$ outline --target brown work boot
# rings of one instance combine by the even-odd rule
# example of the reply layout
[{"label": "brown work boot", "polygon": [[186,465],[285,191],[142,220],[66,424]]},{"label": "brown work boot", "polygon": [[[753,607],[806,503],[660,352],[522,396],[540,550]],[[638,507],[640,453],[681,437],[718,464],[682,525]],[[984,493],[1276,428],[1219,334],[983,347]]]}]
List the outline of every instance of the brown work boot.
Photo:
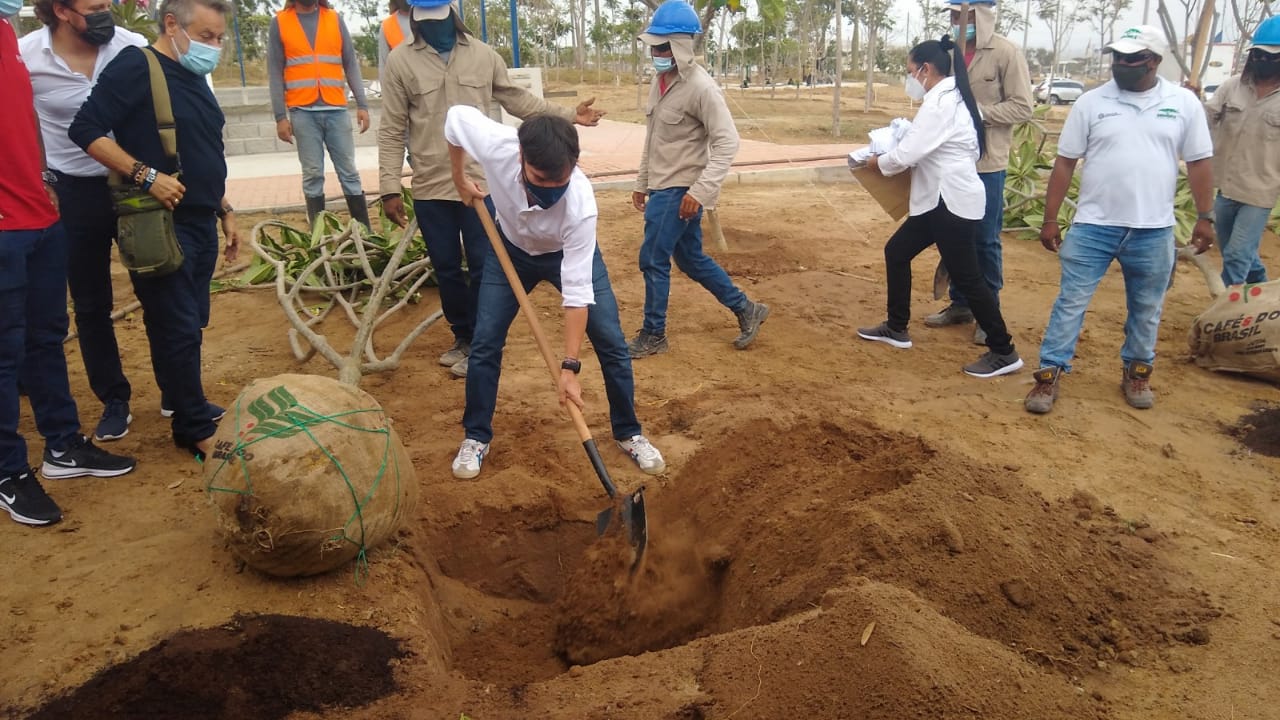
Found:
[{"label": "brown work boot", "polygon": [[1051,411],[1058,395],[1059,383],[1062,369],[1058,367],[1042,367],[1034,373],[1035,384],[1024,400],[1024,406],[1027,411],[1036,414],[1045,414]]},{"label": "brown work boot", "polygon": [[1151,409],[1154,404],[1154,396],[1150,386],[1150,377],[1153,371],[1153,365],[1136,361],[1128,363],[1124,369],[1121,386],[1126,402],[1132,407],[1139,409]]}]

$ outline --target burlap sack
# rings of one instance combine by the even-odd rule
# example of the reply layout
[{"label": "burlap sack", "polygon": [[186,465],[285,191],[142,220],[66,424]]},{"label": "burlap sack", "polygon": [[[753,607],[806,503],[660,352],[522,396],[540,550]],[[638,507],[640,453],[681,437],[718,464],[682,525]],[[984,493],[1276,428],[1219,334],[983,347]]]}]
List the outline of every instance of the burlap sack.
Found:
[{"label": "burlap sack", "polygon": [[1198,366],[1213,370],[1242,373],[1273,381],[1280,381],[1280,280],[1260,284],[1228,287],[1196,320],[1191,330],[1189,340],[1192,354]]},{"label": "burlap sack", "polygon": [[417,495],[417,483],[412,465],[389,419],[375,400],[361,390],[322,376],[286,374],[251,382],[238,397],[214,437],[214,450],[204,464],[204,479],[222,531],[234,553],[255,569],[277,576],[311,575],[337,568],[391,537],[411,511]]}]

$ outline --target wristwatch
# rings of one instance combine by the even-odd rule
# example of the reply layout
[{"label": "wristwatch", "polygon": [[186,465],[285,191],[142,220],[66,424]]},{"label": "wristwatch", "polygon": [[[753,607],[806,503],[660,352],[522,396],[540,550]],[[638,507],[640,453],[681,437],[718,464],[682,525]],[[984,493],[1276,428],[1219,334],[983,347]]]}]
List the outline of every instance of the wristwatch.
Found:
[{"label": "wristwatch", "polygon": [[42,180],[45,185],[53,186],[57,184],[58,179],[56,173],[46,168],[41,173]]},{"label": "wristwatch", "polygon": [[215,211],[215,216],[219,219],[225,219],[226,215],[235,211],[231,205],[227,204]]},{"label": "wristwatch", "polygon": [[562,361],[561,368],[563,370],[569,370],[576,374],[580,373],[581,369],[581,361],[575,358],[566,358]]},{"label": "wristwatch", "polygon": [[1206,212],[1199,212],[1197,215],[1197,220],[1207,220],[1212,223],[1216,223],[1216,219],[1214,211],[1211,210]]}]

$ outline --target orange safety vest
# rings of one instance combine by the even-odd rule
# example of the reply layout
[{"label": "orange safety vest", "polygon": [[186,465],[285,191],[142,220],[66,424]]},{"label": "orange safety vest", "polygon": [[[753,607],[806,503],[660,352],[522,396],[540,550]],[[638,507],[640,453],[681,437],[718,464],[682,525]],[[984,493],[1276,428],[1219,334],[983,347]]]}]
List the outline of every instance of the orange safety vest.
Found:
[{"label": "orange safety vest", "polygon": [[315,104],[318,99],[329,105],[345,107],[347,103],[345,91],[346,81],[342,55],[342,39],[337,13],[331,9],[320,6],[316,37],[316,46],[312,47],[293,8],[287,8],[277,14],[278,28],[284,52],[285,103],[289,107],[303,107]]},{"label": "orange safety vest", "polygon": [[382,30],[389,49],[394,49],[400,45],[405,39],[396,13],[384,19],[382,23]]}]

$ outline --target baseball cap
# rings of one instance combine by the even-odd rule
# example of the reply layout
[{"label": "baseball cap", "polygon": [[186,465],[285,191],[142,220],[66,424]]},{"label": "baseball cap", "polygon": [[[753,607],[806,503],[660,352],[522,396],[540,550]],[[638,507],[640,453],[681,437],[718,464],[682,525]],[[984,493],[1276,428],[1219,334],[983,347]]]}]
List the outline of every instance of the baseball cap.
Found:
[{"label": "baseball cap", "polygon": [[1138,25],[1126,29],[1121,36],[1103,48],[1103,52],[1112,52],[1127,55],[1147,50],[1162,57],[1168,55],[1168,46],[1163,32],[1153,26],[1145,25]]},{"label": "baseball cap", "polygon": [[411,16],[411,21],[432,20],[442,20],[449,17],[453,2],[449,0],[408,0],[412,9]]}]

